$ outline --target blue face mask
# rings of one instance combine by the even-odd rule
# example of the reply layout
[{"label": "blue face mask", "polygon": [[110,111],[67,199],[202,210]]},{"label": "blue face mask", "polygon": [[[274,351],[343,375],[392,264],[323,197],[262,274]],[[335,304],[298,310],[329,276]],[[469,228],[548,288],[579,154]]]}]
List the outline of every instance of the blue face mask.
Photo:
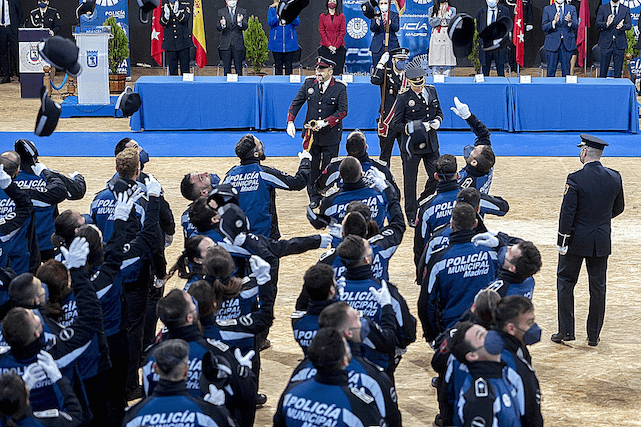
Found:
[{"label": "blue face mask", "polygon": [[40,8],[44,9],[47,5],[47,3],[43,2],[39,2],[38,4]]},{"label": "blue face mask", "polygon": [[475,147],[472,145],[466,145],[464,148],[464,158],[467,159],[470,155],[472,151],[473,151]]},{"label": "blue face mask", "polygon": [[361,329],[360,333],[361,341],[365,340],[369,334],[370,332],[370,324],[368,319],[366,318],[361,318]]},{"label": "blue face mask", "polygon": [[523,342],[527,345],[532,345],[540,342],[541,338],[542,332],[538,324],[534,323],[523,335]]},{"label": "blue face mask", "polygon": [[396,68],[401,71],[405,70],[406,66],[406,60],[400,60],[396,62]]},{"label": "blue face mask", "polygon": [[141,164],[142,165],[147,164],[145,163],[149,162],[149,156],[147,152],[143,149],[139,154],[139,156]]},{"label": "blue face mask", "polygon": [[500,355],[504,347],[504,343],[503,340],[498,332],[493,330],[487,332],[485,340],[484,346],[487,352],[492,355]]}]

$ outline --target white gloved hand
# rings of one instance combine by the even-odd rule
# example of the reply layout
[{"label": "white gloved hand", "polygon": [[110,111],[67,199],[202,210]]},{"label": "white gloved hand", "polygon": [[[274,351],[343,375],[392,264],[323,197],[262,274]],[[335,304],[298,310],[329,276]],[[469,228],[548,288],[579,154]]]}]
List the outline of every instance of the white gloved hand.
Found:
[{"label": "white gloved hand", "polygon": [[430,122],[422,122],[422,123],[424,127],[426,132],[429,132],[430,128],[431,130],[431,126]]},{"label": "white gloved hand", "polygon": [[329,122],[326,120],[319,120],[317,121],[316,130],[319,130],[329,125]]},{"label": "white gloved hand", "polygon": [[165,248],[170,246],[173,242],[174,238],[174,235],[171,235],[165,234]]},{"label": "white gloved hand", "polygon": [[488,232],[478,234],[472,237],[472,242],[477,246],[481,246],[479,245],[486,246],[491,248],[495,248],[499,245],[499,241],[496,234],[488,231]]},{"label": "white gloved hand", "polygon": [[51,354],[43,350],[41,350],[37,357],[38,363],[42,368],[52,382],[55,383],[62,378],[61,372],[53,358]]},{"label": "white gloved hand", "polygon": [[163,11],[165,20],[169,20],[170,14],[170,8],[168,4],[166,2],[163,8]]},{"label": "white gloved hand", "polygon": [[262,285],[268,282],[271,278],[270,269],[271,271],[271,265],[260,257],[256,255],[251,255],[250,259],[249,259],[251,271],[250,277],[255,277],[259,285]]},{"label": "white gloved hand", "polygon": [[234,355],[239,364],[239,369],[238,376],[241,378],[246,378],[249,374],[252,368],[252,364],[251,360],[255,354],[255,350],[251,350],[243,357],[240,349],[236,348],[234,352]]},{"label": "white gloved hand", "polygon": [[69,176],[71,179],[75,179],[75,177],[79,175],[82,176],[79,171],[74,171],[74,172],[69,175]]},{"label": "white gloved hand", "polygon": [[209,386],[209,393],[206,394],[203,399],[209,403],[217,406],[221,406],[225,404],[225,391],[218,389],[215,385],[211,384]]},{"label": "white gloved hand", "polygon": [[114,211],[114,219],[117,220],[127,221],[129,217],[131,210],[138,199],[143,195],[143,191],[141,187],[138,187],[134,193],[130,196],[125,192],[117,194],[116,199],[116,205]]},{"label": "white gloved hand", "polygon": [[298,153],[298,156],[300,160],[301,161],[305,159],[307,159],[311,162],[312,158],[311,154],[307,151],[302,151]]},{"label": "white gloved hand", "polygon": [[329,247],[333,239],[331,235],[320,235],[321,241],[319,247],[324,249]]},{"label": "white gloved hand", "polygon": [[149,174],[144,183],[147,189],[147,194],[150,196],[155,197],[159,197],[162,191],[162,188],[160,184],[153,175]]},{"label": "white gloved hand", "polygon": [[384,68],[387,63],[389,60],[390,55],[389,52],[384,52],[381,57],[377,65],[377,68]]},{"label": "white gloved hand", "polygon": [[32,167],[32,170],[34,174],[34,175],[39,176],[45,168],[46,170],[47,168],[43,163],[37,162],[39,163],[35,163]]},{"label": "white gloved hand", "polygon": [[22,378],[26,385],[28,390],[32,390],[37,384],[47,379],[47,374],[40,365],[36,362],[31,364],[26,368]]},{"label": "white gloved hand", "polygon": [[155,288],[159,289],[163,287],[165,285],[166,281],[165,279],[161,278],[155,278],[153,284]]},{"label": "white gloved hand", "polygon": [[177,0],[172,3],[172,9],[175,15],[176,14],[178,13],[179,2]]},{"label": "white gloved hand", "polygon": [[374,299],[378,302],[381,308],[387,305],[391,305],[391,295],[387,283],[384,281],[382,281],[382,285],[379,291],[373,287],[369,287],[369,292],[373,295]]},{"label": "white gloved hand", "polygon": [[11,176],[4,171],[4,165],[0,164],[0,188],[4,190],[5,189],[11,184],[12,180]]},{"label": "white gloved hand", "polygon": [[558,246],[557,244],[557,250],[560,254],[561,255],[566,255],[568,250],[568,246]]},{"label": "white gloved hand", "polygon": [[335,238],[341,239],[343,238],[342,231],[342,224],[340,223],[335,223],[328,226],[329,235]]},{"label": "white gloved hand", "polygon": [[458,98],[459,97],[454,97],[455,107],[451,107],[450,109],[458,116],[465,120],[467,120],[471,115],[471,113],[467,104],[461,102]]},{"label": "white gloved hand", "polygon": [[435,119],[429,122],[429,123],[432,129],[436,130],[440,128],[441,122],[437,119]]},{"label": "white gloved hand", "polygon": [[293,138],[295,137],[296,130],[294,122],[288,122],[287,127],[287,134]]},{"label": "white gloved hand", "polygon": [[366,175],[372,184],[372,186],[382,193],[390,185],[386,180],[384,173],[383,173],[377,169],[372,167],[367,171]]},{"label": "white gloved hand", "polygon": [[526,31],[528,31],[528,32],[533,30],[533,28],[534,28],[532,24],[527,24],[526,27]]},{"label": "white gloved hand", "polygon": [[63,245],[60,249],[65,261],[63,262],[67,269],[84,267],[86,263],[87,257],[90,251],[88,241],[83,237],[75,237],[67,250]]}]

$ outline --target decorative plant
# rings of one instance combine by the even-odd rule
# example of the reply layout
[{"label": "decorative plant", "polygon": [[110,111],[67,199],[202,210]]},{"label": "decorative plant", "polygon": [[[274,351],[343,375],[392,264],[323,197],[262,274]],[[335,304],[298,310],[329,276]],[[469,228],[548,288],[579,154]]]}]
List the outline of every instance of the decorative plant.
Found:
[{"label": "decorative plant", "polygon": [[108,56],[109,66],[111,74],[118,74],[118,68],[129,56],[128,38],[125,32],[117,22],[115,18],[112,16],[105,21],[103,25],[111,27],[111,37],[108,42]]},{"label": "decorative plant", "polygon": [[475,23],[475,27],[474,34],[473,38],[472,51],[468,57],[468,58],[474,67],[476,74],[480,73],[481,69],[481,66],[479,58],[478,45],[478,32],[476,28],[476,20]]},{"label": "decorative plant", "polygon": [[259,73],[267,61],[268,59],[268,38],[258,18],[254,16],[251,16],[248,21],[248,28],[243,33],[246,50],[246,57],[251,62],[254,73]]},{"label": "decorative plant", "polygon": [[626,33],[627,43],[628,45],[625,52],[626,56],[626,59],[630,59],[638,56],[641,54],[637,48],[637,42],[635,38],[634,27],[631,27]]}]

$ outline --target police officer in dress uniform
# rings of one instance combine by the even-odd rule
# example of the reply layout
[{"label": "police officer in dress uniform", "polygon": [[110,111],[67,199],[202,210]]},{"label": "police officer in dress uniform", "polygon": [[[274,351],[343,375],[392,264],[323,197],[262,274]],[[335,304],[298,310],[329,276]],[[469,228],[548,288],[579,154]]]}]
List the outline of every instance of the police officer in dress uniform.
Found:
[{"label": "police officer in dress uniform", "polygon": [[[389,164],[394,144],[394,140],[400,141],[401,135],[397,132],[391,129],[391,120],[393,117],[396,98],[399,92],[405,85],[405,79],[404,75],[405,63],[409,56],[409,49],[399,47],[383,54],[376,67],[371,77],[371,83],[375,85],[380,86],[382,103],[381,108],[382,108],[381,115],[378,121],[378,132],[380,148],[380,154],[379,159]],[[391,55],[392,59],[392,67],[387,69],[386,65]]]},{"label": "police officer in dress uniform", "polygon": [[600,161],[603,150],[608,144],[600,139],[586,134],[581,134],[580,159],[584,167],[568,175],[560,214],[557,247],[560,254],[558,264],[557,277],[558,333],[552,335],[552,341],[557,342],[574,340],[575,336],[573,291],[584,259],[586,260],[589,282],[590,302],[587,323],[587,333],[588,345],[595,346],[600,342],[599,335],[604,322],[607,260],[611,250],[611,219],[624,211],[624,198],[621,175],[617,171],[604,167]]},{"label": "police officer in dress uniform", "polygon": [[49,7],[49,0],[39,0],[38,5],[39,7],[31,11],[29,19],[26,24],[27,27],[32,28],[44,28],[48,29],[50,35],[58,35],[61,28],[60,21],[61,20],[60,15],[57,9]]},{"label": "police officer in dress uniform", "polygon": [[190,22],[191,10],[191,5],[189,1],[181,0],[170,0],[164,3],[160,19],[160,23],[165,29],[164,37],[162,47],[166,52],[170,75],[178,75],[178,63],[180,62],[181,73],[189,72],[190,49],[193,45]]},{"label": "police officer in dress uniform", "polygon": [[417,66],[406,70],[406,77],[410,86],[409,90],[403,90],[398,94],[392,122],[394,131],[402,134],[401,147],[401,155],[403,166],[405,211],[409,224],[413,227],[415,223],[417,207],[416,184],[419,163],[422,159],[428,178],[422,196],[430,195],[435,191],[437,183],[434,177],[436,160],[440,156],[438,140],[436,131],[440,126],[443,116],[435,87],[431,85],[425,85],[425,70]]},{"label": "police officer in dress uniform", "polygon": [[290,105],[287,120],[287,133],[293,138],[295,134],[294,120],[304,103],[308,103],[303,135],[304,143],[309,143],[308,150],[312,156],[310,177],[308,183],[308,192],[310,199],[310,205],[313,209],[318,206],[321,196],[315,189],[314,184],[320,173],[338,153],[342,134],[342,119],[347,115],[348,107],[346,84],[333,78],[333,71],[336,63],[319,55],[316,61],[315,76],[308,76]]}]

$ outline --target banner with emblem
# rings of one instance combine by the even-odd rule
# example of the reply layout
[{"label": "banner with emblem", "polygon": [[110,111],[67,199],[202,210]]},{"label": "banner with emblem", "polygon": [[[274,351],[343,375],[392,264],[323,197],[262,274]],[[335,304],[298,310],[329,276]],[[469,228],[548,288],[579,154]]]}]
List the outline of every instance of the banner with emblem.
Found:
[{"label": "banner with emblem", "polygon": [[428,10],[432,5],[432,0],[407,0],[402,4],[398,4],[403,8],[404,5],[404,11],[400,17],[400,28],[397,34],[400,46],[410,50],[410,60],[416,56],[426,54],[428,49],[431,36],[431,29],[428,22]]},{"label": "banner with emblem", "polygon": [[346,23],[345,45],[347,50],[345,64],[349,73],[369,73],[371,65],[371,55],[369,48],[371,42],[372,36],[369,26],[370,22],[363,14],[361,8],[362,0],[344,0],[343,5],[343,14],[345,15]]},{"label": "banner with emblem", "polygon": [[[112,16],[114,17],[129,39],[130,35],[128,17],[128,4],[127,0],[96,0],[96,5],[94,13],[90,15],[82,15],[80,18],[80,32],[85,33],[102,26],[106,19]],[[119,73],[130,75],[130,62],[127,58],[118,68]],[[79,4],[83,2],[83,0],[79,0]],[[86,57],[89,61],[89,56]],[[89,66],[89,64],[82,64],[85,65]]]}]

